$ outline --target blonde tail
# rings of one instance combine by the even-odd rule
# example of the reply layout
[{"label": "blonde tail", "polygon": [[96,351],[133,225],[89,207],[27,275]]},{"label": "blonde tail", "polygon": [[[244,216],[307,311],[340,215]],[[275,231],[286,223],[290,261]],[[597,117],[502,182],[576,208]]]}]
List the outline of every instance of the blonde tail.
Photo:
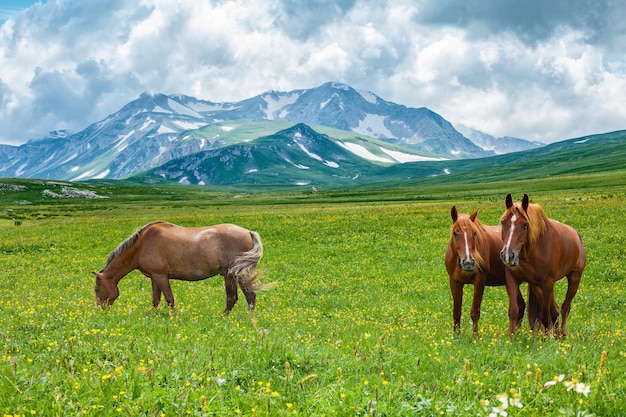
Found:
[{"label": "blonde tail", "polygon": [[261,239],[258,233],[251,231],[250,232],[253,242],[253,248],[250,250],[243,253],[235,259],[229,268],[229,273],[241,288],[250,291],[256,291],[269,288],[271,286],[260,283],[258,279],[261,274],[256,268],[259,261],[262,257],[263,253],[263,247]]}]

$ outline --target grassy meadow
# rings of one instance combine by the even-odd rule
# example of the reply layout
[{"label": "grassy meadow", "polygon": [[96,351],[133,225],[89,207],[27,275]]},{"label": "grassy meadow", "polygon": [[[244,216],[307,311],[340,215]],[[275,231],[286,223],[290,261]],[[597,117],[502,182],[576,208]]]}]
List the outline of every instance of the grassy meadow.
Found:
[{"label": "grassy meadow", "polygon": [[[535,416],[619,416],[626,406],[626,318],[624,314],[626,185],[623,175],[518,182],[510,189],[505,184],[416,186],[350,191],[237,193],[188,187],[79,184],[77,188],[92,190],[107,199],[43,199],[41,190],[61,185],[25,180],[0,180],[27,188],[0,192],[0,416],[444,416]],[[461,334],[453,335],[451,298],[443,260],[449,233],[451,204],[466,213],[480,208],[479,218],[486,224],[497,224],[504,207],[504,195],[510,191],[518,200],[524,191],[552,217],[576,227],[583,237],[588,252],[588,264],[570,314],[567,339],[557,339],[530,332],[527,322],[512,340],[507,336],[507,298],[504,288],[486,288],[478,334],[472,337],[469,316],[472,287],[466,287]],[[187,227],[232,222],[261,233],[265,249],[260,265],[264,281],[277,284],[272,289],[259,293],[255,326],[241,297],[228,319],[221,316],[226,299],[221,276],[197,283],[172,281],[178,310],[152,309],[150,281],[135,270],[120,282],[121,296],[110,309],[95,308],[92,271],[101,269],[109,253],[136,229],[153,220],[167,220]],[[556,285],[559,304],[564,297],[565,280]]]}]

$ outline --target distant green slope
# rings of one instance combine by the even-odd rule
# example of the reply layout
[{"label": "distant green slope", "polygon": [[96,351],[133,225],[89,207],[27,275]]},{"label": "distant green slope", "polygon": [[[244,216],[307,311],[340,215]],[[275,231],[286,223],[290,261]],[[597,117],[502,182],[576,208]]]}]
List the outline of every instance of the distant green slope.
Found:
[{"label": "distant green slope", "polygon": [[409,163],[383,168],[375,174],[381,181],[394,181],[412,179],[414,183],[437,184],[459,182],[484,182],[541,178],[553,176],[575,175],[622,170],[626,169],[626,130],[589,136],[563,141],[541,148],[487,158],[468,160],[458,160],[439,162],[423,162]]}]

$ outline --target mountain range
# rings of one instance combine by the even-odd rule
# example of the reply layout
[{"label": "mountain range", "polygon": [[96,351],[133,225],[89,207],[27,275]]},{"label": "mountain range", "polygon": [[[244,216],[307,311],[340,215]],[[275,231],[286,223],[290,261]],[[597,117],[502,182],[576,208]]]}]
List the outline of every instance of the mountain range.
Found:
[{"label": "mountain range", "polygon": [[[345,84],[330,82],[315,88],[283,92],[269,91],[255,97],[237,102],[216,103],[182,95],[143,94],[106,118],[77,133],[62,131],[54,132],[47,137],[18,146],[0,145],[0,176],[69,180],[116,179],[145,174],[182,182],[199,183],[225,183],[269,181],[298,184],[319,182],[342,183],[356,177],[366,177],[378,167],[417,161],[480,158],[522,149],[538,148],[541,144],[514,138],[499,138],[485,143],[486,135],[472,131],[473,141],[462,134],[440,115],[426,108],[412,108],[386,101],[372,93],[356,90]],[[249,155],[249,161],[234,161],[242,155]],[[321,173],[310,162],[321,163]]]}]

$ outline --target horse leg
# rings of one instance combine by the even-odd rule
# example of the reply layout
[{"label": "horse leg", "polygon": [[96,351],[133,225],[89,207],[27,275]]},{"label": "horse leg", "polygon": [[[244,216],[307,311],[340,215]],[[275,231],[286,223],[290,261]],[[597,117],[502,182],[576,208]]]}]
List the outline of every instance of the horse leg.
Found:
[{"label": "horse leg", "polygon": [[553,295],[551,302],[551,316],[552,322],[555,327],[558,327],[558,323],[559,311],[558,305]]},{"label": "horse leg", "polygon": [[473,333],[476,334],[478,330],[478,323],[480,316],[480,309],[485,287],[485,279],[478,276],[474,284],[474,288],[473,301],[470,313],[471,318],[473,326]]},{"label": "horse leg", "polygon": [[553,282],[549,279],[547,279],[542,287],[541,302],[541,321],[547,334],[552,334],[554,330],[554,324],[557,317],[553,318],[554,314],[553,307],[554,291]]},{"label": "horse leg", "polygon": [[560,332],[560,336],[565,337],[566,335],[566,323],[570,312],[572,300],[576,294],[582,277],[582,271],[575,271],[570,273],[567,277],[568,281],[568,288],[566,294],[566,296],[561,308],[562,321],[561,326]]},{"label": "horse leg", "polygon": [[247,302],[249,311],[252,312],[254,311],[256,303],[256,294],[254,291],[248,290],[242,288],[242,292],[243,292]]},{"label": "horse leg", "polygon": [[252,324],[256,327],[257,323],[257,319],[255,318],[254,311],[256,303],[256,294],[254,291],[248,290],[242,288],[242,290],[245,296],[246,300],[248,304],[249,311],[251,316]]},{"label": "horse leg", "polygon": [[524,317],[526,306],[526,304],[522,295],[521,291],[519,291],[518,294],[518,313],[516,325],[516,329],[520,329],[522,321]]},{"label": "horse leg", "polygon": [[450,279],[450,287],[452,295],[453,301],[453,314],[454,332],[460,332],[460,323],[462,311],[463,288],[463,284],[451,278]]},{"label": "horse leg", "polygon": [[511,273],[507,268],[506,274],[506,278],[505,283],[506,289],[509,299],[509,307],[508,311],[509,323],[509,337],[511,337],[515,334],[517,321],[519,314],[519,300],[520,294],[519,283],[515,277]]},{"label": "horse leg", "polygon": [[154,279],[151,279],[152,291],[152,303],[155,308],[160,304],[161,298],[161,290],[157,284]]},{"label": "horse leg", "polygon": [[[175,309],[175,302],[171,288],[169,280],[166,275],[162,276],[153,276],[153,297],[154,295],[154,285],[157,285],[160,290],[165,298],[170,308]],[[160,299],[160,294],[159,297]]]},{"label": "horse leg", "polygon": [[235,304],[238,298],[237,288],[237,284],[235,280],[228,273],[224,277],[225,288],[226,294],[226,307],[223,313],[224,316],[228,316],[230,312]]},{"label": "horse leg", "polygon": [[528,321],[530,329],[536,331],[541,327],[540,320],[541,307],[536,293],[532,286],[528,283]]}]

